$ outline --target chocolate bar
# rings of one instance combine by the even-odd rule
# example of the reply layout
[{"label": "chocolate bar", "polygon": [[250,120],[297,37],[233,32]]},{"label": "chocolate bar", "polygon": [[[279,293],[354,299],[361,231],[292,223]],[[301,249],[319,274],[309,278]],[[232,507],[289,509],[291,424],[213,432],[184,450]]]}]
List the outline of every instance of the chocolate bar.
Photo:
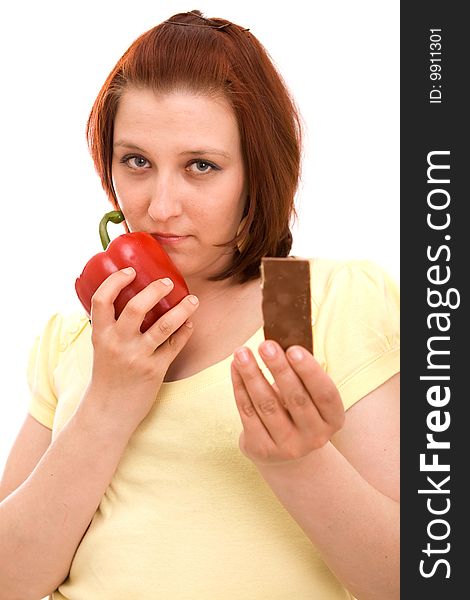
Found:
[{"label": "chocolate bar", "polygon": [[264,322],[264,331],[265,339],[271,339],[277,341],[285,351],[291,345],[301,345],[313,354],[313,344],[311,306],[310,275],[310,264],[308,260],[290,257],[286,258],[280,258],[264,257],[261,262],[262,290],[262,307]]}]

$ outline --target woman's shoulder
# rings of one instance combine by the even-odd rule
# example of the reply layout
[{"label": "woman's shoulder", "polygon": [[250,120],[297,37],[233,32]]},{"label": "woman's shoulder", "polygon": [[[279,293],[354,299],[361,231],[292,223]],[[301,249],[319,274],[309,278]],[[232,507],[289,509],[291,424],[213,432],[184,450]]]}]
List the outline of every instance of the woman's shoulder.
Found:
[{"label": "woman's shoulder", "polygon": [[314,346],[316,359],[328,373],[339,389],[346,409],[399,371],[400,318],[399,286],[385,269],[374,261],[358,259],[348,260],[335,260],[315,258],[311,260],[312,321],[314,328]]},{"label": "woman's shoulder", "polygon": [[378,263],[371,259],[354,258],[344,259],[321,257],[308,257],[312,273],[316,273],[317,279],[320,278],[326,282],[338,275],[342,275],[349,274],[349,276],[357,276],[363,274],[367,274],[372,277],[390,276],[385,268]]},{"label": "woman's shoulder", "polygon": [[52,313],[43,325],[39,337],[40,341],[50,346],[53,345],[60,351],[64,351],[80,334],[89,324],[89,317],[81,310],[76,309],[71,311],[63,310]]},{"label": "woman's shoulder", "polygon": [[312,297],[315,304],[319,304],[328,296],[344,293],[352,294],[366,291],[369,292],[389,289],[392,293],[398,293],[398,284],[387,270],[376,262],[369,259],[333,259],[322,257],[308,258],[310,264],[311,284]]}]

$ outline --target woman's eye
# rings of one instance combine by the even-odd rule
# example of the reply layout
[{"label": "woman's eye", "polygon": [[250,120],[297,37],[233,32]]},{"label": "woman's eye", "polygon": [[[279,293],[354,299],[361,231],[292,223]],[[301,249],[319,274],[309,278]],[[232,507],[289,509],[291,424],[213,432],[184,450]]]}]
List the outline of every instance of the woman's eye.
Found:
[{"label": "woman's eye", "polygon": [[201,160],[197,160],[197,161],[192,162],[189,167],[189,168],[193,173],[200,174],[207,173],[213,170],[218,170],[218,168],[213,164],[209,162]]},{"label": "woman's eye", "polygon": [[130,156],[129,155],[123,157],[121,161],[122,162],[132,169],[137,170],[148,168],[149,164],[148,160],[143,157],[138,155],[134,155]]}]

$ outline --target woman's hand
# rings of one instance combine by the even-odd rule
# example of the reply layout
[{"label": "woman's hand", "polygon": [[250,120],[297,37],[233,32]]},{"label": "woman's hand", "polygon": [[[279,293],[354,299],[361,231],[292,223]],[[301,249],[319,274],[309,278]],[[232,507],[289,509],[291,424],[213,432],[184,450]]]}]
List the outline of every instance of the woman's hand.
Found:
[{"label": "woman's hand", "polygon": [[296,461],[326,444],[335,432],[341,428],[344,422],[344,410],[340,395],[334,383],[310,353],[300,346],[293,346],[285,352],[276,342],[269,340],[260,345],[260,354],[274,377],[274,385],[270,384],[261,372],[253,355],[248,348],[240,348],[235,353],[235,359],[232,364],[232,380],[235,397],[243,426],[243,431],[240,437],[240,450],[256,464],[273,464]]},{"label": "woman's hand", "polygon": [[158,280],[151,283],[129,301],[116,321],[115,316],[114,301],[118,295],[135,277],[135,269],[129,268],[114,272],[102,283],[93,296],[91,312],[92,328],[92,342],[94,349],[92,374],[88,393],[111,418],[128,423],[135,428],[151,409],[169,366],[187,342],[192,332],[192,324],[190,318],[197,308],[199,300],[194,296],[186,296],[181,302],[166,313],[143,334],[139,329],[147,312],[172,290],[174,284],[168,279]]}]

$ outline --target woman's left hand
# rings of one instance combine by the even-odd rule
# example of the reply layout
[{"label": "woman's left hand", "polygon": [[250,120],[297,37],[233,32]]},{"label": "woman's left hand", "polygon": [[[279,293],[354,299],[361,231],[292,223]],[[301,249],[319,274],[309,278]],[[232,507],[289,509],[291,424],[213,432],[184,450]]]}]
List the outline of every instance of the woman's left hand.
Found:
[{"label": "woman's left hand", "polygon": [[311,354],[301,346],[292,346],[285,352],[275,341],[267,340],[260,345],[260,354],[273,376],[274,384],[270,384],[262,373],[251,351],[246,346],[235,351],[231,369],[234,393],[243,428],[240,438],[240,450],[257,465],[283,463],[299,460],[311,452],[325,445],[344,423],[344,409],[340,395],[334,383]]}]

